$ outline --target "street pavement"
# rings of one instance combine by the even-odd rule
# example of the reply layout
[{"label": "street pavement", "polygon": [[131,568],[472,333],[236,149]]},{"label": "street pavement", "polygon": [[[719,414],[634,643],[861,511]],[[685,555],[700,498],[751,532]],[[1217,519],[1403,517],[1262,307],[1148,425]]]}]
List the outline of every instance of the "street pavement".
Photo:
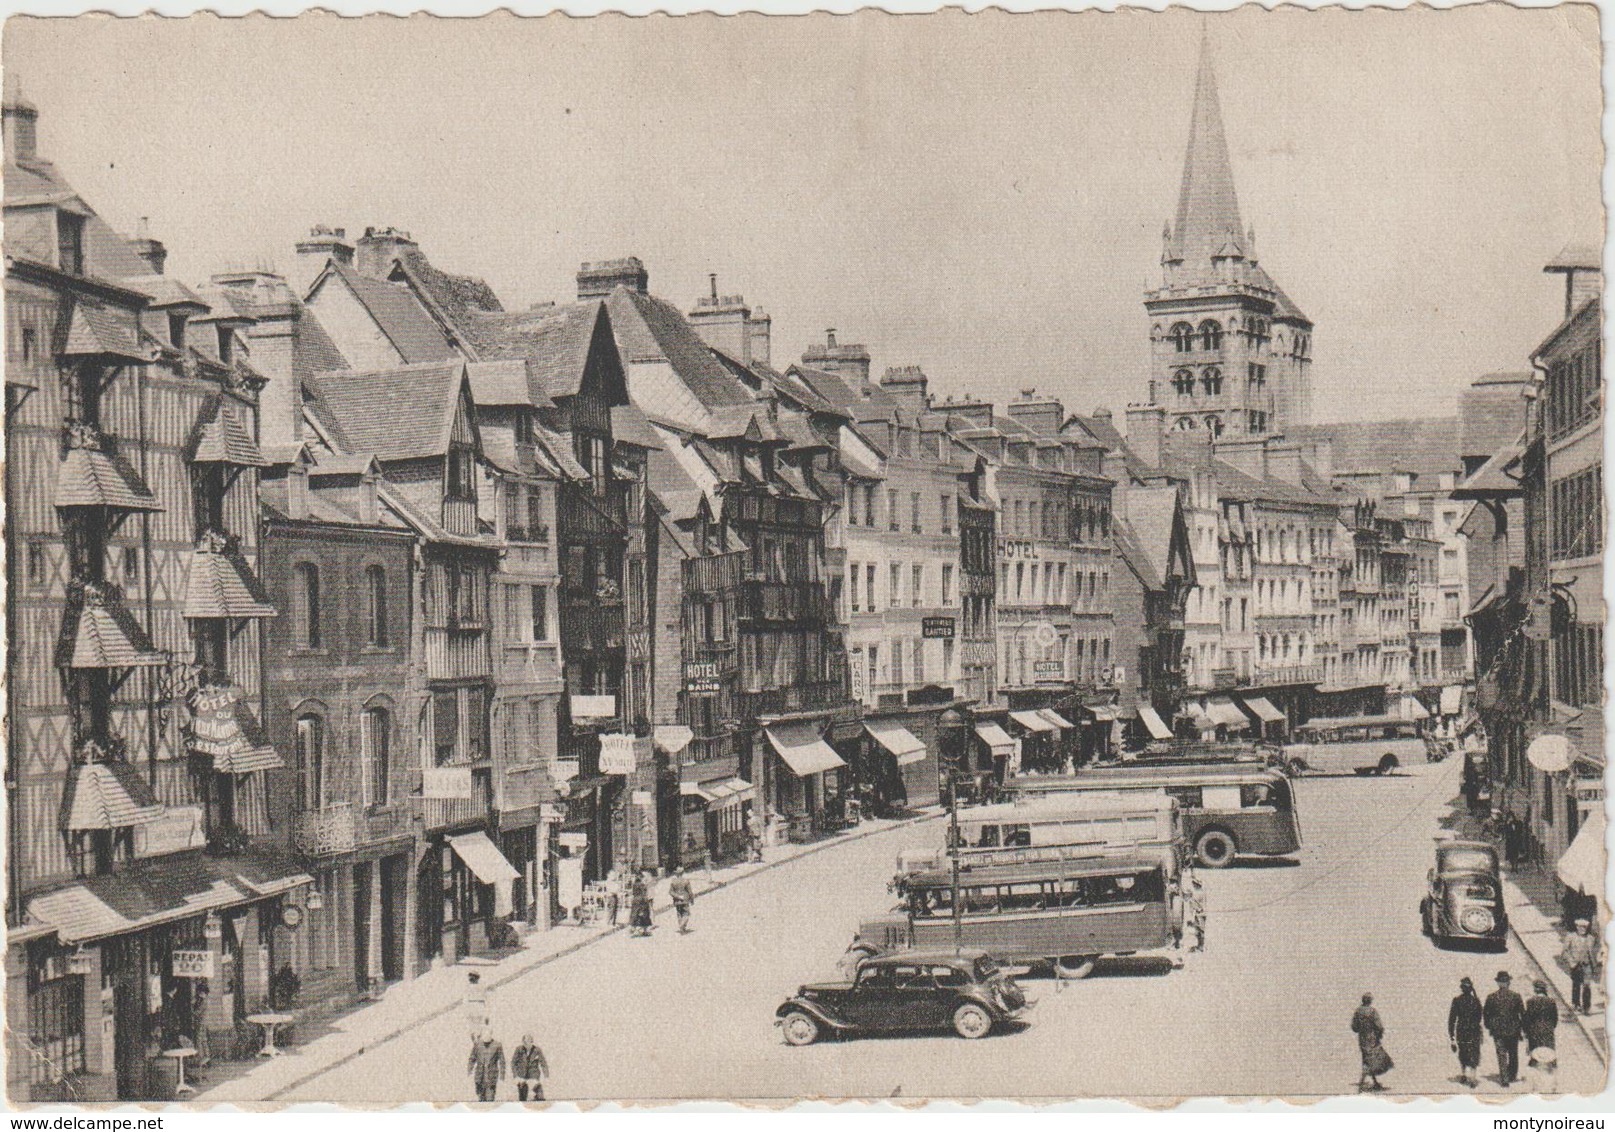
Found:
[{"label": "street pavement", "polygon": [[[494,1003],[495,1030],[509,1053],[526,1032],[536,1036],[552,1067],[549,1100],[619,1100],[837,1098],[1324,1096],[1355,1092],[1359,1058],[1349,1019],[1363,991],[1373,991],[1396,1067],[1385,1079],[1391,1094],[1465,1094],[1444,1034],[1447,1004],[1465,973],[1487,994],[1497,969],[1509,969],[1523,991],[1538,971],[1512,940],[1506,954],[1438,950],[1420,934],[1417,910],[1436,830],[1457,790],[1458,760],[1433,765],[1409,760],[1392,776],[1321,775],[1296,783],[1305,844],[1295,863],[1253,861],[1222,871],[1201,870],[1208,894],[1208,948],[1180,971],[1139,959],[1109,961],[1082,982],[1024,979],[1037,1004],[1027,1026],[971,1043],[946,1034],[831,1041],[800,1049],[785,1046],[773,1024],[774,1009],[800,982],[829,978],[860,917],[888,907],[887,883],[899,848],[940,843],[942,822],[917,824],[840,845],[758,874],[697,900],[692,934],[678,935],[668,914],[649,940],[616,933],[500,987]],[[274,1098],[279,1101],[469,1101],[465,1022],[455,1013],[422,1024]],[[1561,1091],[1589,1093],[1602,1089],[1604,1066],[1584,1034],[1567,1017],[1558,1030]],[[1498,1097],[1505,1091],[1487,1078],[1477,1092]],[[1481,1073],[1496,1075],[1488,1041]],[[500,1099],[515,1099],[508,1081]]]}]

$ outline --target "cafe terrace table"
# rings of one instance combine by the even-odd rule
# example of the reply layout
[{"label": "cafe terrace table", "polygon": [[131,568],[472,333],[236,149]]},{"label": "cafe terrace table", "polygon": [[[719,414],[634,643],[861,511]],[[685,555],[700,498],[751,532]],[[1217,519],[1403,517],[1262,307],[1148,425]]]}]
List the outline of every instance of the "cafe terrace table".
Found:
[{"label": "cafe terrace table", "polygon": [[196,1048],[182,1046],[163,1051],[161,1056],[174,1060],[177,1067],[177,1082],[175,1090],[176,1099],[195,1093],[195,1089],[185,1079],[185,1060],[197,1054]]},{"label": "cafe terrace table", "polygon": [[283,1051],[275,1046],[275,1033],[278,1026],[289,1023],[295,1020],[293,1015],[282,1013],[259,1013],[247,1017],[245,1021],[263,1027],[265,1037],[264,1044],[258,1056],[268,1058],[280,1056]]}]

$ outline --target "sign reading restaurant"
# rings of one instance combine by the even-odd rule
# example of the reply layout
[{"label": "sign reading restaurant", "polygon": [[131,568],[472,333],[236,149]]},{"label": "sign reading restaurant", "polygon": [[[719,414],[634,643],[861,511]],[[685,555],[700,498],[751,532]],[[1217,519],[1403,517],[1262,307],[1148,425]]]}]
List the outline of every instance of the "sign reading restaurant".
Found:
[{"label": "sign reading restaurant", "polygon": [[685,677],[685,692],[691,695],[715,695],[721,691],[721,679],[718,661],[688,661],[684,663]]},{"label": "sign reading restaurant", "polygon": [[922,635],[924,639],[953,639],[955,635],[955,618],[948,616],[929,616],[922,619]]}]

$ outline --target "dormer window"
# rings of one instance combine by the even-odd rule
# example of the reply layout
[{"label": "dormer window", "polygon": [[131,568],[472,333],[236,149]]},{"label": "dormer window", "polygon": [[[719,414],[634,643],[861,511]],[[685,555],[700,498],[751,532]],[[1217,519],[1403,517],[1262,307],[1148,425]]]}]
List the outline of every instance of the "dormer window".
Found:
[{"label": "dormer window", "polygon": [[170,312],[168,316],[168,324],[170,344],[177,350],[184,351],[187,322],[187,315],[182,312]]},{"label": "dormer window", "polygon": [[218,358],[227,364],[232,362],[234,335],[233,329],[222,324],[217,327],[218,345]]},{"label": "dormer window", "polygon": [[58,266],[61,271],[79,276],[84,273],[83,243],[84,217],[65,211],[57,211]]}]

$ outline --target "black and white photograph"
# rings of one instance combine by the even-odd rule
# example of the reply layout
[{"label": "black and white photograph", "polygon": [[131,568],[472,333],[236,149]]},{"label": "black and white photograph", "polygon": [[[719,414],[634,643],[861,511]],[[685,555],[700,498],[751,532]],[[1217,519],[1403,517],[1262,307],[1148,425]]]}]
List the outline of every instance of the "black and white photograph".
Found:
[{"label": "black and white photograph", "polygon": [[16,9],[4,23],[5,1095],[9,1109],[279,1112],[300,1104],[560,1112],[606,1105],[1119,1101],[1156,1110],[1208,1097],[1390,1111],[1428,1097],[1470,1114],[1600,1107],[1608,1078],[1602,261],[1605,243],[1601,10],[1574,4],[1437,8],[642,15],[51,15]]}]

